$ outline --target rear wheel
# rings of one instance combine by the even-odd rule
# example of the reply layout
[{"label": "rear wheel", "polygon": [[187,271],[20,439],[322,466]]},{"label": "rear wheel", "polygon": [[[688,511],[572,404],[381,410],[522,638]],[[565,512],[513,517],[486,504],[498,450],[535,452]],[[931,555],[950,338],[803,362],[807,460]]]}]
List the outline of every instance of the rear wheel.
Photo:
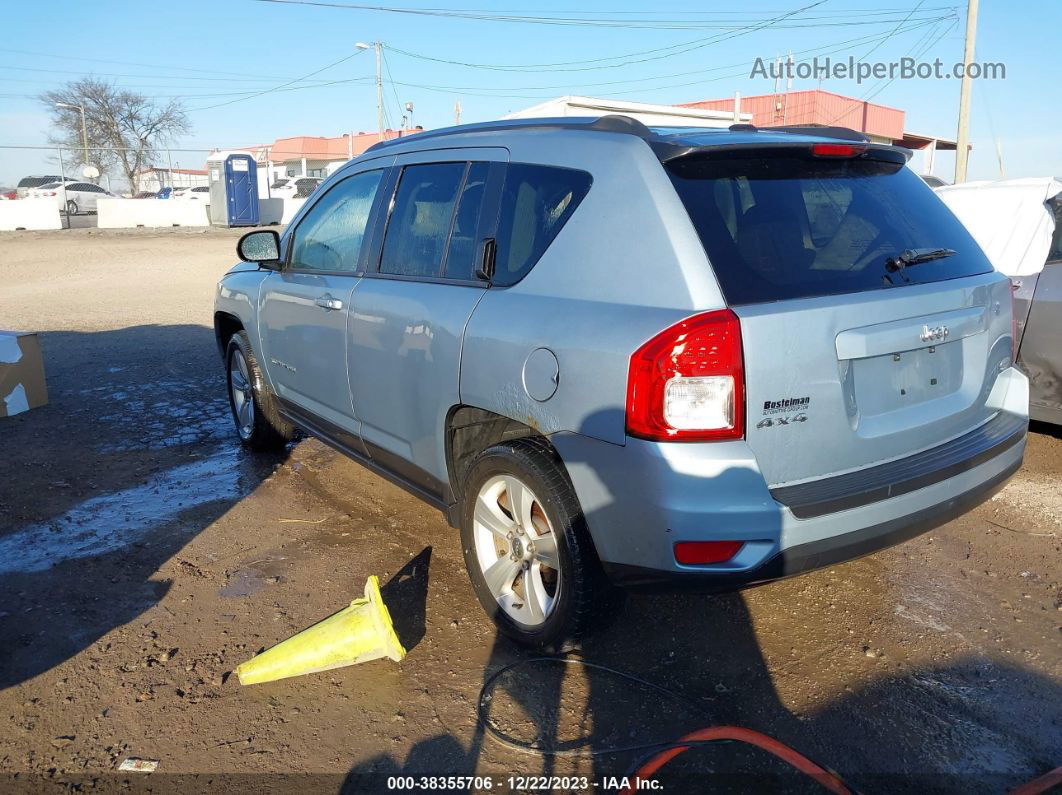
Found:
[{"label": "rear wheel", "polygon": [[242,443],[251,448],[261,450],[279,449],[294,437],[294,428],[279,415],[275,398],[266,386],[246,333],[242,329],[232,336],[228,344],[226,360],[227,383],[230,405],[236,429]]},{"label": "rear wheel", "polygon": [[563,467],[548,444],[540,440],[524,439],[491,447],[475,460],[466,479],[464,509],[461,531],[465,562],[477,597],[500,630],[522,644],[550,653],[565,651],[575,646],[590,624],[594,614],[604,606],[614,592],[604,578],[576,498]]},{"label": "rear wheel", "polygon": [[66,211],[67,215],[72,216],[77,214],[79,210],[77,203],[73,200],[68,200],[66,203]]}]

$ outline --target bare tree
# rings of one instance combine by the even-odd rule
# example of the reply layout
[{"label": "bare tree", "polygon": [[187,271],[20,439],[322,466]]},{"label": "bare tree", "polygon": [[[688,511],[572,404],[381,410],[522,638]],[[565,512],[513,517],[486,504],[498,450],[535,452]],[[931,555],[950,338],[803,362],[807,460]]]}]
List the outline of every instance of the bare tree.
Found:
[{"label": "bare tree", "polygon": [[[55,130],[53,144],[78,151],[84,163],[97,166],[101,172],[117,170],[128,180],[130,190],[135,190],[137,173],[153,164],[157,148],[189,132],[191,128],[183,107],[179,101],[171,100],[164,105],[158,105],[148,97],[96,78],[86,77],[69,83],[58,89],[42,93],[38,98],[52,113]],[[87,153],[82,147],[82,117],[80,107],[84,107],[84,119],[87,132]]]}]

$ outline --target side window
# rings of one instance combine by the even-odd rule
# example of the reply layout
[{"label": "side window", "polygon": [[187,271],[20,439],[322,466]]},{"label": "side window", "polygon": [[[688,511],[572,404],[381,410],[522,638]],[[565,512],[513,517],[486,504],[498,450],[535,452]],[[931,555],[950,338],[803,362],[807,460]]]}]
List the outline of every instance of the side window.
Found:
[{"label": "side window", "polygon": [[493,283],[502,286],[513,284],[526,275],[546,250],[589,190],[592,180],[590,174],[579,170],[527,164],[509,164],[501,199],[501,207],[497,233],[497,250]]},{"label": "side window", "polygon": [[455,216],[445,268],[445,278],[470,281],[474,278],[475,261],[479,240],[477,235],[490,164],[483,162],[470,163],[461,192]]},{"label": "side window", "polygon": [[289,267],[295,269],[353,272],[357,270],[359,257],[368,219],[375,195],[383,174],[383,170],[374,170],[353,176],[338,183],[313,206],[294,231],[291,257]]},{"label": "side window", "polygon": [[380,267],[382,273],[412,276],[439,276],[442,270],[443,260],[456,202],[466,169],[466,162],[406,166],[401,175],[385,237]]}]

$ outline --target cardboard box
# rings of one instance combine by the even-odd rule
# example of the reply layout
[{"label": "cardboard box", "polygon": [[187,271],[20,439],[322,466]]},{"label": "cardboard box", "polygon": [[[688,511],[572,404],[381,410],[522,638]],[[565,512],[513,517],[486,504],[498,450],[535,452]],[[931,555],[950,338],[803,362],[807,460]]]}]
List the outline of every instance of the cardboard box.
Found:
[{"label": "cardboard box", "polygon": [[10,332],[0,331],[0,418],[14,415],[47,404],[47,394],[42,356],[37,334],[29,332]]}]

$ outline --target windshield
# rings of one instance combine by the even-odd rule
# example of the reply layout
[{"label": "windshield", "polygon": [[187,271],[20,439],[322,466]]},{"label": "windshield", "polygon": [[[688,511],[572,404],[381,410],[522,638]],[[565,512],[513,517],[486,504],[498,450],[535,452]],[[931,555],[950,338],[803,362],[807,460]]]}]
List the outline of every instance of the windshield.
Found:
[{"label": "windshield", "polygon": [[[696,228],[727,301],[735,305],[865,291],[958,278],[992,271],[991,265],[967,231],[926,184],[914,172],[899,163],[864,158],[839,160],[815,159],[793,152],[762,156],[679,160],[669,166],[670,176]],[[897,273],[886,268],[887,263],[907,250],[953,248],[955,255],[918,263]]]}]

